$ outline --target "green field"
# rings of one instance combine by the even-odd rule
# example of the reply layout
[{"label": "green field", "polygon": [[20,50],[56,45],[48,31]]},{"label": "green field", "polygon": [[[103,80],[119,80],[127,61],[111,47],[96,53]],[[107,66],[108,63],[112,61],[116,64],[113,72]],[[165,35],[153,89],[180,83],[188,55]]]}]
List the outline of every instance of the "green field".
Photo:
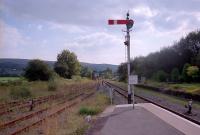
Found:
[{"label": "green field", "polygon": [[4,82],[13,81],[20,80],[22,78],[18,77],[0,77],[0,82]]}]

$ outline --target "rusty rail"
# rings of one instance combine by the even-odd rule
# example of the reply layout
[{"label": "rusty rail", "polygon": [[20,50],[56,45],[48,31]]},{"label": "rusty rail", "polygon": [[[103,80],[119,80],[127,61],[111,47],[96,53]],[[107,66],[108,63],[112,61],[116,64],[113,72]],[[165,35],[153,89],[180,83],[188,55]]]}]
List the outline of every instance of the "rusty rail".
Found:
[{"label": "rusty rail", "polygon": [[[34,105],[38,105],[49,101],[57,99],[61,97],[63,97],[63,95],[53,95],[40,99],[36,99],[38,100],[34,101]],[[11,108],[10,108],[1,112],[0,111],[0,116],[3,115],[7,114],[15,110],[16,109],[21,109],[25,108],[30,107],[30,104],[27,102],[25,103],[20,106],[16,108],[17,107]]]},{"label": "rusty rail", "polygon": [[[5,128],[10,127],[18,122],[19,122],[29,119],[42,113],[54,107],[46,107],[48,108],[41,109],[37,111],[27,115],[17,118],[16,119],[5,123],[1,125],[0,124],[0,129],[4,129]],[[53,106],[56,106],[64,103],[68,101],[70,101],[74,99],[83,95],[85,94],[82,93],[80,94],[79,94],[71,98],[66,101],[62,101],[59,103]]]},{"label": "rusty rail", "polygon": [[[15,100],[10,102],[0,103],[0,110],[7,108],[8,108],[21,105],[21,104],[25,104],[29,102],[31,100],[29,99],[25,100]],[[67,88],[72,89],[80,89],[78,90],[83,89],[88,88],[86,87],[82,87],[82,85],[86,85],[90,84],[91,85],[90,83],[85,83],[83,84],[78,84],[80,85],[75,84],[71,84],[67,86]],[[57,95],[58,95],[60,94],[57,94],[53,95],[45,96],[34,98],[34,101],[45,99],[47,99]]]},{"label": "rusty rail", "polygon": [[[42,124],[42,122],[46,120],[48,118],[54,117],[63,112],[67,109],[79,103],[79,101],[74,101],[68,105],[65,106],[53,113],[47,116],[46,117],[39,120],[35,122],[20,129],[16,131],[15,131],[9,135],[16,135],[21,133],[24,132],[28,131],[29,129],[37,125]],[[84,100],[88,98],[94,94],[94,92],[91,93],[81,99],[80,101]],[[78,98],[77,96],[76,98]]]}]

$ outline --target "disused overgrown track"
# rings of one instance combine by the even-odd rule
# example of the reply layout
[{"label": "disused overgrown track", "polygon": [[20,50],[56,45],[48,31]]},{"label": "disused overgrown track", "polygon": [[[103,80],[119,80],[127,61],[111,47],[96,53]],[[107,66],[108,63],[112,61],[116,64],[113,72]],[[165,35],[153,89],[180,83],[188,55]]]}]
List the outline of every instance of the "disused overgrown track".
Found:
[{"label": "disused overgrown track", "polygon": [[68,109],[73,106],[77,104],[81,101],[88,98],[95,93],[93,92],[89,94],[84,97],[81,97],[85,94],[82,95],[82,94],[78,96],[76,96],[76,98],[71,101],[71,102],[66,105],[65,105],[59,109],[43,118],[39,119],[39,120],[24,127],[11,133],[10,135],[15,135],[20,134],[27,131],[32,128],[38,125],[42,124],[42,122],[43,122],[48,118],[50,118],[55,117],[63,112],[67,109]]},{"label": "disused overgrown track", "polygon": [[[57,93],[57,94],[46,96],[35,98],[24,100],[18,100],[5,103],[0,104],[0,116],[7,115],[10,113],[15,111],[16,110],[20,110],[26,108],[30,108],[31,104],[30,103],[31,100],[33,100],[34,104],[35,107],[41,104],[53,101],[54,100],[56,100],[63,97],[63,93]],[[72,84],[67,87],[67,89],[73,90],[71,91],[78,90],[87,89],[87,87],[91,87],[89,83],[87,84],[86,82],[86,86],[82,86],[81,84],[78,85]]]},{"label": "disused overgrown track", "polygon": [[[0,116],[5,115],[3,114],[7,114],[14,111],[15,109],[19,109],[17,110],[30,107],[30,105],[29,101],[25,101],[27,102],[19,102],[15,104],[13,104],[13,106],[9,108],[8,107],[4,109],[2,109],[4,110],[0,112]],[[59,98],[61,98],[64,96],[61,94],[57,94],[53,95],[42,97],[37,98],[33,99],[34,103],[34,106],[36,106],[49,101],[55,100]]]},{"label": "disused overgrown track", "polygon": [[[14,135],[22,133],[26,131],[28,131],[37,125],[39,125],[48,118],[51,118],[56,116],[60,114],[66,110],[67,109],[77,104],[81,101],[85,99],[86,99],[94,94],[94,92],[89,92],[91,93],[87,94],[88,92],[85,93],[81,92],[80,88],[81,89],[95,89],[97,86],[96,82],[92,84],[89,84],[85,87],[79,87],[79,89],[77,92],[81,94],[76,94],[76,96],[72,96],[67,98],[62,96],[62,94],[57,98],[62,97],[62,100],[56,104],[52,106],[40,109],[36,111],[30,113],[26,115],[20,116],[13,120],[5,122],[4,123],[0,125],[0,134],[5,134]],[[33,118],[37,116],[37,120]],[[11,128],[14,127],[16,128]],[[73,93],[72,95],[74,95]],[[21,124],[22,122],[22,126]]]}]

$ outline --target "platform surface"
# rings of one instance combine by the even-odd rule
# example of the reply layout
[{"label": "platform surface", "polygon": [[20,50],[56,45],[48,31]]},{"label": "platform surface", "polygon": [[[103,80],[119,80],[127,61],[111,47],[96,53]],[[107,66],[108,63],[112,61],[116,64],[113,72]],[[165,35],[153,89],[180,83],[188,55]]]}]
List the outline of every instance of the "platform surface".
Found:
[{"label": "platform surface", "polygon": [[106,118],[103,125],[99,131],[94,132],[91,134],[96,135],[185,135],[183,134],[191,135],[199,135],[200,131],[200,126],[193,123],[174,114],[168,111],[154,105],[150,103],[142,103],[144,104],[139,104],[135,105],[135,109],[131,108],[133,107],[129,105],[123,105],[113,106],[107,109],[101,116],[102,118]]}]

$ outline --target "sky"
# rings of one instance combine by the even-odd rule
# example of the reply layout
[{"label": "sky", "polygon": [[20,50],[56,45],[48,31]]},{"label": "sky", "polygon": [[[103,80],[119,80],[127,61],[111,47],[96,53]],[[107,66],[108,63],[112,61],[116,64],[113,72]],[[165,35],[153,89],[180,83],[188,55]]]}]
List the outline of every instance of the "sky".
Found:
[{"label": "sky", "polygon": [[75,53],[81,62],[119,64],[126,61],[126,50],[123,43],[125,34],[123,31],[127,28],[123,25],[119,25],[111,26],[107,24],[108,19],[125,19],[127,13],[129,10],[130,17],[134,22],[131,33],[131,58],[138,56],[145,56],[152,52],[158,51],[162,48],[171,45],[189,32],[199,29],[200,25],[200,0],[119,0],[0,0],[0,58],[17,58],[51,60],[56,60],[57,54],[61,52],[63,49],[67,49]]}]

